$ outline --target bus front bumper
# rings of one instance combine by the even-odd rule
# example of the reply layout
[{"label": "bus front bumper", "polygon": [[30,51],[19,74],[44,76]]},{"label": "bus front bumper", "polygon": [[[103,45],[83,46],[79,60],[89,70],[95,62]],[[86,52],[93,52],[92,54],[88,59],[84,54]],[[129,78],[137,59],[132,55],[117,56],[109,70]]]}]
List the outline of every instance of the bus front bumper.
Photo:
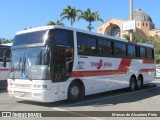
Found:
[{"label": "bus front bumper", "polygon": [[53,98],[53,93],[52,91],[48,89],[49,90],[38,90],[40,89],[35,90],[34,88],[34,90],[30,89],[32,90],[28,89],[20,89],[8,88],[8,93],[9,97],[11,97],[20,99],[32,101],[43,102],[53,102],[57,101],[57,97],[59,96],[54,95],[54,96]]}]

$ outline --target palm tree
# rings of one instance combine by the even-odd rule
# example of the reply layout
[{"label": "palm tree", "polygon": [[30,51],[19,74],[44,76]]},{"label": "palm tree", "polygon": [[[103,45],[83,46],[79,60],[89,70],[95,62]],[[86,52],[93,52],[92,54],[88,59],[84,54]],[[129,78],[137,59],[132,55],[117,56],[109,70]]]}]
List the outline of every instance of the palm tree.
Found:
[{"label": "palm tree", "polygon": [[99,15],[98,11],[92,13],[90,9],[88,8],[86,11],[82,12],[81,13],[78,17],[78,21],[79,19],[83,19],[87,21],[88,23],[89,21],[89,26],[88,24],[87,28],[90,32],[92,28],[93,30],[92,23],[92,22],[97,21],[102,21],[103,23],[103,21],[99,16]]},{"label": "palm tree", "polygon": [[60,25],[64,26],[64,24],[59,20],[55,21],[57,22],[50,21],[46,24],[48,25]]},{"label": "palm tree", "polygon": [[61,20],[68,19],[70,21],[71,25],[72,26],[73,26],[73,22],[74,24],[76,18],[77,18],[79,12],[83,12],[80,10],[76,10],[76,8],[74,7],[72,7],[68,5],[66,9],[62,10],[64,11],[59,15],[62,17]]}]

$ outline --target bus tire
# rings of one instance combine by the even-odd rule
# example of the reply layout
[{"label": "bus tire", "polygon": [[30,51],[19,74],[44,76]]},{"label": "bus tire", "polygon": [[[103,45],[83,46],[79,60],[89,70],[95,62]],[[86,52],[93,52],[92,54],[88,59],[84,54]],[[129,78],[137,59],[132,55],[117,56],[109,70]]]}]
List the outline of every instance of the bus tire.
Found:
[{"label": "bus tire", "polygon": [[138,90],[142,88],[143,82],[141,78],[139,76],[138,79],[136,82],[136,89]]},{"label": "bus tire", "polygon": [[81,96],[81,92],[80,85],[78,84],[79,83],[75,81],[71,83],[68,89],[68,100],[72,102],[79,100]]},{"label": "bus tire", "polygon": [[136,88],[136,81],[135,77],[132,76],[130,79],[130,86],[129,87],[130,91],[134,91]]}]

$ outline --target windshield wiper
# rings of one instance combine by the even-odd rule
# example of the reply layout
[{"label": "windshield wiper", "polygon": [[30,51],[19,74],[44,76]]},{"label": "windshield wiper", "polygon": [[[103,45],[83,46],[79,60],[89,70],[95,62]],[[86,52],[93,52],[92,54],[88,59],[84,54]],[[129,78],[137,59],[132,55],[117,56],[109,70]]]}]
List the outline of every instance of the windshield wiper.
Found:
[{"label": "windshield wiper", "polygon": [[[24,71],[25,71],[26,75],[29,80],[32,80],[29,74],[29,68],[30,70],[31,66],[30,67],[28,61],[26,61],[26,57],[25,56],[24,62],[24,66],[26,65],[26,67],[24,67]],[[28,66],[27,67],[27,65],[28,65]]]},{"label": "windshield wiper", "polygon": [[19,66],[19,71],[20,69],[21,57],[20,58],[19,63],[18,68]]}]

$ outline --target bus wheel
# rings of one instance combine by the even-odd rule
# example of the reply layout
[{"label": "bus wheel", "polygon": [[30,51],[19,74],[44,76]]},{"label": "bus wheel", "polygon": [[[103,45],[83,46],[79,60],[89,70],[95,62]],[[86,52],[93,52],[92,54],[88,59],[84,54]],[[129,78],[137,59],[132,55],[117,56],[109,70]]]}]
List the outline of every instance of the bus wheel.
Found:
[{"label": "bus wheel", "polygon": [[142,85],[143,84],[141,79],[139,77],[136,83],[136,88],[137,90],[141,89]]},{"label": "bus wheel", "polygon": [[134,91],[136,87],[136,81],[135,77],[131,77],[130,82],[130,91]]},{"label": "bus wheel", "polygon": [[78,101],[76,100],[80,99],[81,89],[80,90],[80,85],[76,82],[72,82],[69,87],[68,92],[68,100],[73,102],[74,101]]}]

